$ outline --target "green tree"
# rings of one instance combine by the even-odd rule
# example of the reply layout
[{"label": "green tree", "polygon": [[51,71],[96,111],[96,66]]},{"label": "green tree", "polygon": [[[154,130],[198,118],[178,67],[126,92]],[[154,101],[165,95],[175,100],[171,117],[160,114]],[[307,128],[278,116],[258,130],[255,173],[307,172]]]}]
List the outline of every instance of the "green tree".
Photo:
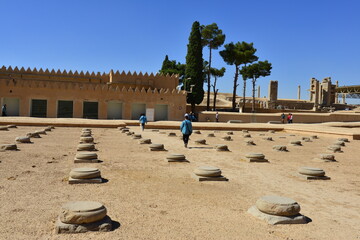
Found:
[{"label": "green tree", "polygon": [[176,74],[179,76],[179,83],[180,85],[183,81],[185,74],[185,64],[181,64],[180,62],[175,63],[177,62],[174,60],[169,60],[168,55],[166,55],[162,65],[161,71],[160,69],[159,72],[165,75],[167,74],[171,75]]},{"label": "green tree", "polygon": [[239,71],[243,77],[243,79],[251,79],[252,81],[252,112],[255,112],[255,92],[256,80],[261,77],[265,77],[270,75],[271,74],[272,64],[270,63],[266,60],[267,61],[260,61],[247,66],[241,67],[243,68]]},{"label": "green tree", "polygon": [[186,66],[185,71],[184,88],[187,92],[191,89],[191,85],[193,85],[192,92],[187,95],[187,103],[191,104],[191,109],[194,113],[195,108],[195,104],[200,104],[202,101],[204,96],[203,83],[203,65],[202,46],[202,42],[200,29],[200,25],[198,21],[195,21],[192,26],[192,28],[189,39],[189,44],[187,45]]},{"label": "green tree", "polygon": [[214,78],[214,83],[212,84],[213,90],[213,109],[215,112],[216,108],[216,100],[217,94],[219,89],[216,88],[217,80],[218,77],[223,77],[225,73],[226,70],[223,66],[221,69],[211,68],[210,71],[211,74]]},{"label": "green tree", "polygon": [[[221,29],[219,29],[216,23],[215,23],[208,25],[204,26],[203,24],[201,34],[202,36],[203,46],[207,46],[209,50],[209,59],[208,63],[209,65],[209,69],[211,69],[212,57],[212,51],[213,49],[217,49],[224,43],[225,39],[225,35],[223,34]],[[206,74],[207,76],[207,111],[211,110],[210,109],[210,94],[211,78],[211,74],[209,70]]]},{"label": "green tree", "polygon": [[[235,65],[235,72],[233,89],[232,110],[235,111],[236,105],[236,92],[238,84],[239,69],[240,65],[244,64],[245,66],[248,64],[258,60],[258,58],[255,54],[256,50],[253,46],[253,43],[249,43],[242,41],[244,42],[238,42],[234,44],[233,42],[224,45],[225,49],[219,52],[224,61],[229,65]],[[243,98],[243,108],[245,105],[246,83],[246,79],[244,79]]]}]

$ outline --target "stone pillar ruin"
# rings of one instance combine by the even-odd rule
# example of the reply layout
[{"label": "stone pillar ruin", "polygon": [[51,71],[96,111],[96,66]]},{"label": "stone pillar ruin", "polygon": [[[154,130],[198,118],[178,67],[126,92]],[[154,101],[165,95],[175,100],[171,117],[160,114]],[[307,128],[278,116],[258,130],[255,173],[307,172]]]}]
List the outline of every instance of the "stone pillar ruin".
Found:
[{"label": "stone pillar ruin", "polygon": [[[335,92],[335,104],[338,104],[339,102],[338,96],[339,97],[337,92]],[[340,86],[339,85],[337,80],[336,83],[336,87]]]},{"label": "stone pillar ruin", "polygon": [[257,97],[260,98],[261,97],[260,90],[260,84],[257,89]]},{"label": "stone pillar ruin", "polygon": [[270,81],[269,88],[268,96],[269,102],[268,108],[271,109],[275,109],[276,107],[276,103],[278,96],[278,81]]},{"label": "stone pillar ruin", "polygon": [[319,97],[320,89],[319,81],[314,78],[311,79],[310,96],[310,101],[314,103],[313,111],[314,109],[315,111],[318,109],[319,101]]},{"label": "stone pillar ruin", "polygon": [[298,89],[298,100],[302,99],[301,98],[301,87],[299,84]]},{"label": "stone pillar ruin", "polygon": [[321,84],[322,88],[321,94],[321,101],[322,105],[326,106],[330,106],[331,104],[331,79],[329,76],[328,78],[324,78]]},{"label": "stone pillar ruin", "polygon": [[109,75],[109,82],[112,83],[113,81],[113,77],[114,73],[112,69],[111,68]]}]

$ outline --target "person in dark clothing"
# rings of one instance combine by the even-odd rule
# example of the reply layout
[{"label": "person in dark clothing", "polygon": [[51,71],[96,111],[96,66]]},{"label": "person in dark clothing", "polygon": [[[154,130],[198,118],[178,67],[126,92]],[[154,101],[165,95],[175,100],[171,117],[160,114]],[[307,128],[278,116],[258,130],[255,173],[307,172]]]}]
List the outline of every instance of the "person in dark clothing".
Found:
[{"label": "person in dark clothing", "polygon": [[284,125],[285,122],[285,119],[286,117],[284,113],[282,113],[281,117],[281,121]]},{"label": "person in dark clothing", "polygon": [[7,112],[6,105],[5,103],[2,107],[2,116],[7,116]]}]

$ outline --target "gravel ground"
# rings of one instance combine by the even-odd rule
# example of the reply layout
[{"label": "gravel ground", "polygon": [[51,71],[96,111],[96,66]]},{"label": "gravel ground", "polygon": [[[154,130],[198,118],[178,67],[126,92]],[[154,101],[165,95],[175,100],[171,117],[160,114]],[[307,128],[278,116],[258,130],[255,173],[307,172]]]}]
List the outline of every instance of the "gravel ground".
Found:
[{"label": "gravel ground", "polygon": [[[272,150],[272,145],[287,144],[292,140],[300,140],[303,135],[290,136],[290,133],[279,132],[275,133],[249,131],[256,146],[246,146],[241,131],[234,131],[233,141],[225,142],[221,139],[227,132],[215,132],[216,138],[206,138],[207,134],[215,131],[201,131],[201,134],[193,134],[187,150],[179,138],[157,133],[147,129],[142,133],[143,137],[152,139],[153,143],[164,143],[167,152],[150,152],[147,145],[139,145],[137,141],[113,128],[92,128],[99,157],[104,162],[89,164],[74,164],[73,161],[82,128],[68,128],[58,127],[39,139],[32,139],[33,144],[18,144],[19,151],[0,152],[0,199],[2,204],[0,208],[0,239],[212,239],[359,239],[360,205],[360,162],[357,156],[360,152],[358,141],[354,140],[343,147],[344,152],[334,154],[339,162],[325,163],[314,162],[312,159],[320,153],[326,153],[326,147],[337,140],[335,136],[322,136],[312,142],[304,142],[302,147],[288,146],[288,152],[276,152]],[[104,233],[94,232],[76,235],[54,234],[54,225],[62,204],[76,200],[100,201],[108,208],[108,215],[114,222],[115,230]],[[263,195],[278,195],[293,198],[301,205],[301,213],[312,219],[310,223],[303,225],[269,225],[248,214],[247,210]],[[81,166],[90,166],[99,168],[107,182],[99,184],[68,185],[67,180],[70,169]],[[210,165],[221,168],[224,176],[228,178],[229,182],[197,182],[190,176],[196,166]],[[297,169],[302,166],[310,166],[323,168],[331,179],[327,181],[307,181],[296,177]],[[0,144],[14,142],[15,138],[42,127],[19,127],[0,132]],[[247,152],[263,152],[270,163],[248,163],[241,160]],[[169,163],[164,160],[168,153],[183,153],[190,163]],[[231,152],[217,152],[212,148],[216,144],[227,144]],[[205,138],[208,145],[195,145],[194,140]],[[274,141],[265,141],[260,133],[273,137]],[[179,137],[180,131],[159,130],[163,132],[175,132]],[[140,132],[138,127],[131,127],[136,132]]]}]

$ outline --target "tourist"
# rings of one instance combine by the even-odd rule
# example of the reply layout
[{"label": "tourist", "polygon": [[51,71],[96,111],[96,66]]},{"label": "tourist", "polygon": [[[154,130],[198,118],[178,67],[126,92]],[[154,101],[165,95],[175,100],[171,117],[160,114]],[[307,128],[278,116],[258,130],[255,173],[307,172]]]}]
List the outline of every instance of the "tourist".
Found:
[{"label": "tourist", "polygon": [[283,125],[285,122],[285,117],[286,117],[284,113],[282,113],[281,117],[281,121]]},{"label": "tourist", "polygon": [[216,122],[219,122],[219,114],[217,110],[215,117],[216,118]]},{"label": "tourist", "polygon": [[287,122],[290,123],[291,113],[289,113],[287,117]]},{"label": "tourist", "polygon": [[187,148],[189,139],[189,137],[192,133],[192,124],[190,120],[189,119],[189,115],[187,114],[184,115],[185,120],[181,123],[180,129],[183,135],[183,139],[185,148]]},{"label": "tourist", "polygon": [[7,116],[7,112],[6,105],[5,103],[2,107],[2,116]]},{"label": "tourist", "polygon": [[144,131],[145,125],[147,123],[147,119],[144,113],[142,114],[141,115],[139,120],[142,131]]},{"label": "tourist", "polygon": [[189,116],[189,120],[192,122],[195,122],[196,120],[196,119],[195,115],[192,111]]},{"label": "tourist", "polygon": [[290,112],[290,122],[288,123],[293,123],[293,116]]}]

